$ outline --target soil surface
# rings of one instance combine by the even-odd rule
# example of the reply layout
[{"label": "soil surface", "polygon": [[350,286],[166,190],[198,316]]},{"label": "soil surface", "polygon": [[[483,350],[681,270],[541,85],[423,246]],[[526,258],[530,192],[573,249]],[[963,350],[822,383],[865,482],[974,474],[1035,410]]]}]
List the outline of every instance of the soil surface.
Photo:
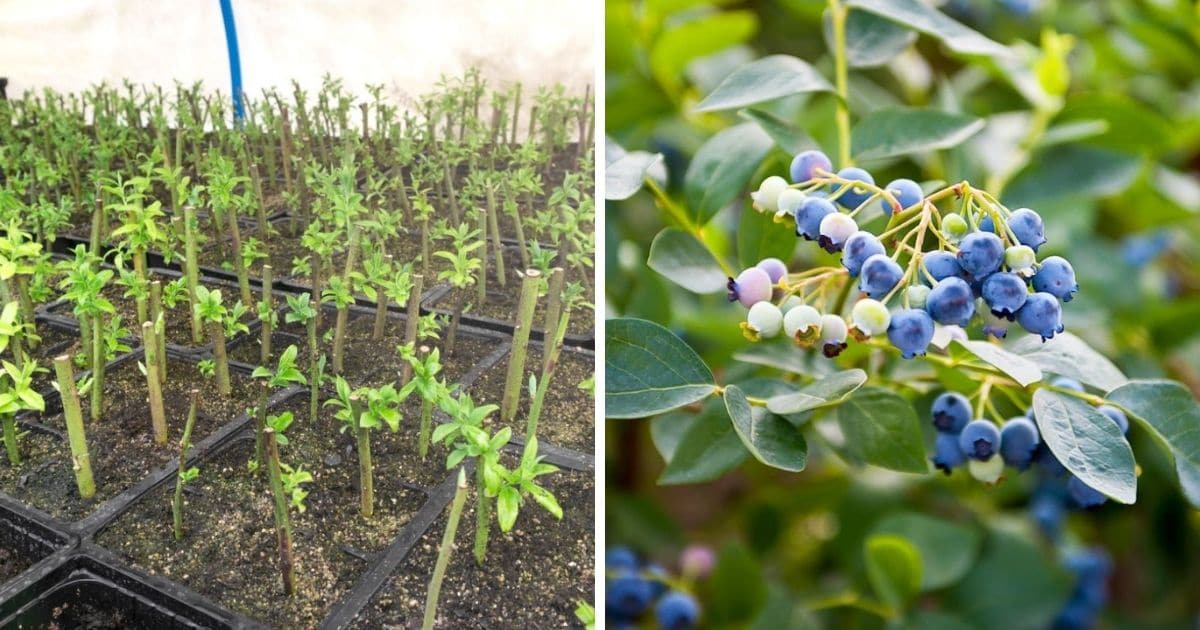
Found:
[{"label": "soil surface", "polygon": [[[591,357],[564,350],[560,355],[559,362],[544,400],[537,431],[539,441],[590,453],[594,452],[594,397],[591,389],[580,389],[579,384],[594,374],[594,363]],[[511,427],[514,435],[524,435],[531,399],[527,385],[531,374],[541,378],[542,358],[540,348],[531,346],[528,350],[517,414],[511,422],[501,421],[499,413],[494,414],[491,421],[499,425],[492,430],[505,426]],[[472,384],[471,392],[476,402],[484,401],[499,404],[502,399],[510,355],[506,355],[497,365]]]},{"label": "soil surface", "polygon": [[12,545],[6,540],[4,544],[0,545],[0,584],[6,583],[11,579],[19,575],[41,558],[33,557]]},{"label": "soil surface", "polygon": [[[64,437],[42,430],[32,430],[19,442],[23,463],[15,468],[5,458],[0,465],[0,490],[12,497],[66,521],[78,521],[89,515],[102,503],[131,487],[151,473],[176,458],[189,404],[188,392],[194,387],[201,389],[200,404],[192,437],[193,443],[197,443],[244,412],[251,405],[255,390],[249,379],[235,373],[231,374],[232,396],[226,399],[219,395],[215,379],[202,378],[193,362],[170,359],[167,365],[167,381],[163,393],[168,432],[167,445],[154,443],[146,389],[146,381],[136,361],[128,361],[107,371],[105,382],[105,410],[101,421],[90,421],[90,397],[83,397],[82,405],[96,493],[89,501],[79,498],[70,449]],[[65,432],[65,424],[61,412],[41,419],[41,424],[54,431]]]},{"label": "soil surface", "polygon": [[[455,549],[440,592],[436,628],[547,628],[580,627],[573,613],[579,601],[594,601],[594,526],[593,473],[564,471],[539,478],[558,500],[564,511],[563,521],[558,521],[529,499],[522,506],[516,525],[509,534],[501,534],[493,518],[488,554],[483,568],[477,565],[472,554],[475,527],[474,496],[468,498],[456,536]],[[448,516],[449,508],[431,527],[358,616],[352,628],[420,628],[429,581]]]},{"label": "soil surface", "polygon": [[180,582],[227,607],[276,627],[314,627],[357,581],[374,555],[389,545],[426,501],[424,489],[437,483],[447,474],[441,465],[443,453],[421,462],[415,451],[415,422],[408,419],[398,434],[379,429],[371,433],[374,465],[375,514],[368,520],[361,516],[358,459],[351,439],[341,432],[331,409],[323,409],[315,423],[308,418],[308,397],[300,394],[280,406],[298,417],[286,433],[289,443],[280,451],[283,462],[313,474],[304,512],[291,510],[298,594],[291,598],[284,597],[277,567],[278,558],[270,490],[265,476],[251,472],[247,465],[254,457],[253,439],[240,440],[198,464],[200,476],[186,487],[185,539],[175,542],[172,532],[170,506],[174,485],[169,483],[152,492],[96,537],[98,542],[143,569]]}]

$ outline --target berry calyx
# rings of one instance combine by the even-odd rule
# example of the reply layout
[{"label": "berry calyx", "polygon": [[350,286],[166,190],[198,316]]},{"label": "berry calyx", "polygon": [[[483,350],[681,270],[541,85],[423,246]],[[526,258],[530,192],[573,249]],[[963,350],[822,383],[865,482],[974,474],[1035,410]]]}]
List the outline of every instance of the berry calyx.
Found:
[{"label": "berry calyx", "polygon": [[983,461],[987,461],[1000,451],[1001,443],[1001,433],[994,423],[984,420],[973,420],[965,426],[959,437],[959,445],[968,458]]},{"label": "berry calyx", "polygon": [[783,324],[785,334],[793,339],[798,346],[806,347],[812,344],[821,334],[822,322],[822,314],[812,306],[802,304],[786,311],[784,315]]},{"label": "berry calyx", "polygon": [[958,435],[971,419],[972,410],[968,399],[961,394],[954,392],[944,392],[935,399],[931,407],[933,425],[938,432]]}]

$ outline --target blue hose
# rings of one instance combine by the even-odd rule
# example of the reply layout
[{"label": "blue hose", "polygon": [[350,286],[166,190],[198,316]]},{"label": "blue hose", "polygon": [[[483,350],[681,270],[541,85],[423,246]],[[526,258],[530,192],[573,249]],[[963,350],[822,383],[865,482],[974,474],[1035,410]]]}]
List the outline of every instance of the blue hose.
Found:
[{"label": "blue hose", "polygon": [[220,0],[220,4],[224,23],[230,68],[235,121],[240,124],[244,118],[242,81],[238,43],[235,23],[232,9],[231,0]]}]

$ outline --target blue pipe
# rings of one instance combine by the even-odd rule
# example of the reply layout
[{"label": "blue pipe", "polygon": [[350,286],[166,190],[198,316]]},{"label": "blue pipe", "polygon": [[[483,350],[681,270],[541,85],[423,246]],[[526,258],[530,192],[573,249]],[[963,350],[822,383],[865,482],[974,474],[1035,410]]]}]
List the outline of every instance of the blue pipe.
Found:
[{"label": "blue pipe", "polygon": [[232,9],[231,0],[220,0],[220,4],[224,23],[230,68],[235,121],[240,125],[244,118],[243,96],[240,60],[236,28]]}]

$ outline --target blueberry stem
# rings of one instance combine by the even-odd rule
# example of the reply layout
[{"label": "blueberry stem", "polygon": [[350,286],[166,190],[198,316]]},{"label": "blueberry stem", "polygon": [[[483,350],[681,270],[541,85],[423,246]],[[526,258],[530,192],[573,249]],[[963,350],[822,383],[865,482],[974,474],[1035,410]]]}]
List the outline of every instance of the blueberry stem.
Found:
[{"label": "blueberry stem", "polygon": [[896,614],[893,610],[879,603],[866,599],[854,592],[846,592],[811,601],[806,604],[806,608],[811,611],[844,607],[855,608],[875,615],[885,619],[894,619]]},{"label": "blueberry stem", "polygon": [[721,267],[725,275],[731,277],[736,275],[721,256],[712,250],[704,238],[702,228],[694,223],[680,207],[671,200],[652,178],[647,177],[643,180],[660,205],[670,213],[682,227],[686,228],[710,253]]},{"label": "blueberry stem", "polygon": [[835,66],[835,80],[838,99],[836,105],[836,122],[839,139],[839,167],[843,168],[852,165],[851,156],[851,139],[850,116],[848,108],[849,93],[848,84],[848,67],[846,51],[846,25],[848,10],[839,0],[828,0],[833,36],[833,51]]}]

